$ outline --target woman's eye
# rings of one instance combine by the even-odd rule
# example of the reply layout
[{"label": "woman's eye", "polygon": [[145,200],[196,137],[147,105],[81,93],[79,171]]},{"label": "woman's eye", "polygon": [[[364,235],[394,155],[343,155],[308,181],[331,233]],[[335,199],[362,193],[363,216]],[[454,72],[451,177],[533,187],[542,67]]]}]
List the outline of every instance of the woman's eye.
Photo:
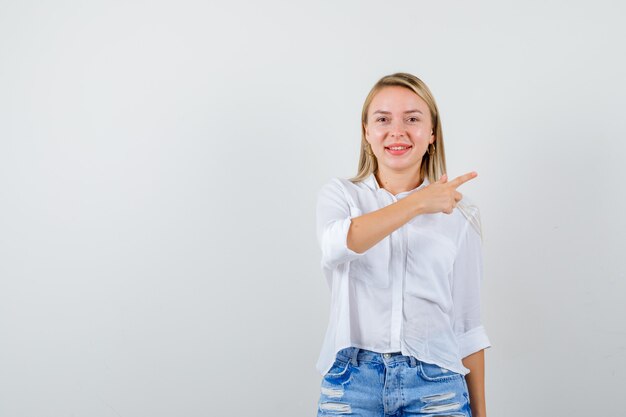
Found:
[{"label": "woman's eye", "polygon": [[409,121],[415,122],[419,121],[419,119],[415,117],[412,117],[408,119],[411,120]]},{"label": "woman's eye", "polygon": [[385,117],[381,117],[376,120],[378,121],[382,121],[387,119]]}]

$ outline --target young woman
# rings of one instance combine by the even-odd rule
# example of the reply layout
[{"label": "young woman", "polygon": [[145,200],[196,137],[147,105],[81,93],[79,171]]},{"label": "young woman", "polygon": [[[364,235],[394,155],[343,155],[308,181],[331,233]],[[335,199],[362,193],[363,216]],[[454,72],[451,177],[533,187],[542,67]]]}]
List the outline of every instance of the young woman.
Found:
[{"label": "young woman", "polygon": [[481,229],[479,211],[456,188],[478,175],[473,171],[448,182],[440,117],[433,95],[420,79],[408,73],[397,73],[380,78],[367,96],[362,111],[362,136],[358,176],[350,179],[333,178],[320,189],[317,198],[317,237],[322,253],[321,265],[331,292],[330,319],[316,368],[323,376],[317,416],[341,415],[368,416],[486,416],[484,385],[484,349],[491,346],[480,317],[480,285],[482,277]]}]

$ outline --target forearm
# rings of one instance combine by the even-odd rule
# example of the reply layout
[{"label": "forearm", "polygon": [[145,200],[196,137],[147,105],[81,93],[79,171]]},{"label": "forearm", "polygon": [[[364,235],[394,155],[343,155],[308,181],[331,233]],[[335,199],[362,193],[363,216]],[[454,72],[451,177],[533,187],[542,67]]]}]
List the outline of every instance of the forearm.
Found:
[{"label": "forearm", "polygon": [[484,348],[462,359],[463,364],[466,368],[470,369],[470,373],[466,375],[466,380],[468,387],[472,417],[486,417],[486,409],[484,368]]},{"label": "forearm", "polygon": [[420,203],[420,197],[416,192],[398,201],[378,210],[352,218],[347,237],[347,247],[356,252],[361,254],[379,242],[384,238],[416,216],[422,213],[422,206]]}]

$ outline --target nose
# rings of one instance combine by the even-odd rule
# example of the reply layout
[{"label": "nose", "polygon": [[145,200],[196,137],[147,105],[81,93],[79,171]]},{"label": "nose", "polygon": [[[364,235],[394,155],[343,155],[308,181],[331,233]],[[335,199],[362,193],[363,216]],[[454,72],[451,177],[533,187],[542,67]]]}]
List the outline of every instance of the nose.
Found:
[{"label": "nose", "polygon": [[390,125],[390,130],[389,132],[391,136],[395,137],[399,137],[404,136],[406,130],[403,122],[400,118]]}]

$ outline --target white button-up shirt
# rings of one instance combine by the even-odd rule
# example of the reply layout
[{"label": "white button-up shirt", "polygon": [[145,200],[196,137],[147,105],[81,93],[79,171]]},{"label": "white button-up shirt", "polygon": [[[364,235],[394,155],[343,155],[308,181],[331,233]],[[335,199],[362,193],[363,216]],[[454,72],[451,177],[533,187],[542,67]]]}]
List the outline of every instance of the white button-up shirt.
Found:
[{"label": "white button-up shirt", "polygon": [[383,353],[399,351],[403,354],[465,375],[469,372],[460,359],[491,345],[480,319],[480,286],[482,278],[482,252],[479,210],[465,194],[451,214],[437,213],[418,215],[363,253],[357,253],[347,247],[347,236],[352,218],[387,206],[428,185],[427,178],[415,189],[394,195],[379,185],[372,173],[365,181],[356,183],[340,178],[333,178],[318,191],[316,208],[317,238],[322,253],[321,266],[331,292],[329,322],[316,368],[323,376],[331,368],[338,350],[352,346]]}]

